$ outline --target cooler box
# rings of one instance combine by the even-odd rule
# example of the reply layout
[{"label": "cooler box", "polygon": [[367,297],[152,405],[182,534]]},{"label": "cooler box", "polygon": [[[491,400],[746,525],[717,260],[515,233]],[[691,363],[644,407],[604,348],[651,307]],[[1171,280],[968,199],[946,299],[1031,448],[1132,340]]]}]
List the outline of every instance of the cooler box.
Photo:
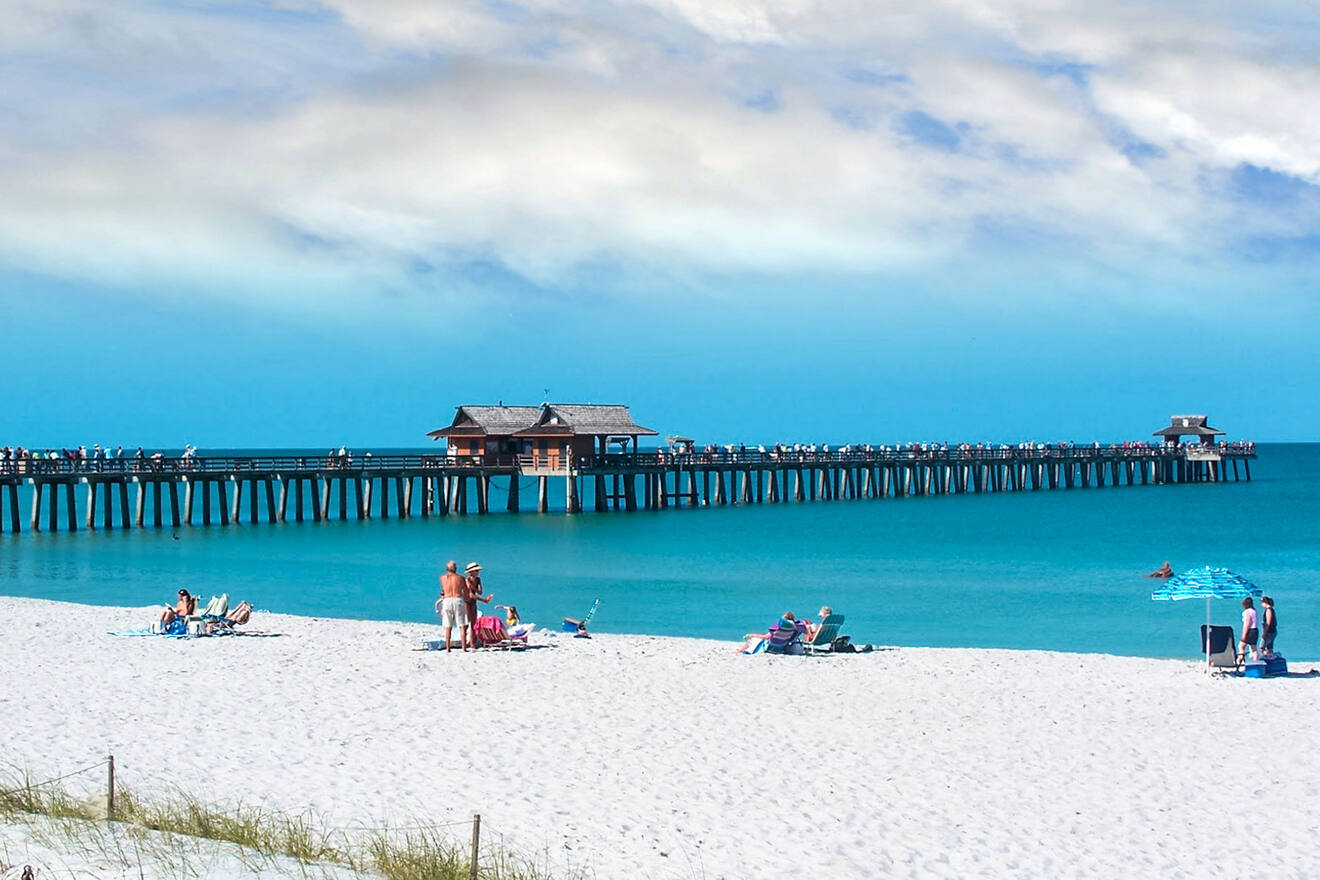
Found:
[{"label": "cooler box", "polygon": [[1244,663],[1244,673],[1245,677],[1260,678],[1287,675],[1287,666],[1285,657],[1277,655],[1271,658],[1259,660],[1249,660]]}]

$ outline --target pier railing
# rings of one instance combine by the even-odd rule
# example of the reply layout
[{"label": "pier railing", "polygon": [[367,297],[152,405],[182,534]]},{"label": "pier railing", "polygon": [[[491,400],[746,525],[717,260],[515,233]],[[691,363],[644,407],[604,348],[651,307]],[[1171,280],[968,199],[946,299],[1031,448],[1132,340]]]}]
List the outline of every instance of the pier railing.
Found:
[{"label": "pier railing", "polygon": [[[1196,459],[1218,455],[1255,455],[1254,442],[1215,446],[1057,446],[908,449],[761,450],[751,449],[686,452],[659,451],[581,455],[572,459],[574,470],[593,471],[604,469],[686,466],[860,465],[917,462],[974,462],[1048,459],[1053,461],[1136,460],[1179,458]],[[413,454],[402,455],[232,456],[158,457],[105,459],[37,458],[0,461],[0,476],[182,475],[227,475],[253,473],[337,472],[376,473],[425,470],[502,469],[567,467],[568,458],[541,453],[534,455],[493,454],[481,455]]]}]

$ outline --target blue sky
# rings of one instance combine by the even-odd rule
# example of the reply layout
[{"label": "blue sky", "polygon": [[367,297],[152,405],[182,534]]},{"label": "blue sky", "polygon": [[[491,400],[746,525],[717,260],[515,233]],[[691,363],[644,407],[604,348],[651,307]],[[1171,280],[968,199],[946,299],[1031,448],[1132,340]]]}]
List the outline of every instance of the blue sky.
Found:
[{"label": "blue sky", "polygon": [[7,5],[0,35],[0,365],[6,377],[0,444],[417,445],[462,402],[628,402],[641,423],[718,442],[1117,439],[1147,435],[1175,412],[1205,412],[1231,435],[1270,440],[1320,440],[1320,376],[1313,338],[1320,327],[1320,13],[1307,2],[1213,8],[1193,2],[745,2],[713,5],[693,0],[138,2],[22,1]]}]

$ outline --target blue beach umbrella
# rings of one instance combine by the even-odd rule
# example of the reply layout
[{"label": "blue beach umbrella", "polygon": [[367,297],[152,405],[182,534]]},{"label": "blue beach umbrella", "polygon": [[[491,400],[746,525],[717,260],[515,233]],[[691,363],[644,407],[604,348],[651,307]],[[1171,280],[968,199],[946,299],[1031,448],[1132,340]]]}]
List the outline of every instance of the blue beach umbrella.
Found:
[{"label": "blue beach umbrella", "polygon": [[1192,569],[1169,579],[1160,587],[1152,592],[1152,601],[1174,601],[1186,599],[1206,599],[1206,616],[1207,636],[1205,643],[1208,665],[1209,653],[1210,599],[1241,599],[1245,597],[1260,597],[1263,591],[1247,579],[1225,568],[1206,567]]}]

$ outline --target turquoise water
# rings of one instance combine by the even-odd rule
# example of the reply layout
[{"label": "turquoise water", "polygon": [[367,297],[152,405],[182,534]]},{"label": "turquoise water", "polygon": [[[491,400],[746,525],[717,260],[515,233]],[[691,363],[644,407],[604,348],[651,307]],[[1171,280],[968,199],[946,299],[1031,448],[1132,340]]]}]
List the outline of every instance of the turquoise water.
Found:
[{"label": "turquoise water", "polygon": [[[272,611],[335,617],[432,621],[438,571],[447,559],[482,562],[488,591],[519,606],[525,620],[554,625],[564,616],[580,616],[600,597],[595,631],[703,636],[735,641],[788,609],[812,616],[822,603],[847,616],[846,630],[856,641],[903,645],[1028,648],[1170,657],[1195,655],[1204,602],[1154,603],[1148,595],[1157,582],[1141,576],[1169,558],[1177,571],[1205,564],[1224,565],[1252,579],[1275,598],[1281,624],[1278,648],[1291,659],[1320,659],[1320,444],[1260,445],[1249,482],[789,504],[611,514],[494,515],[424,519],[19,534],[0,536],[0,593],[108,605],[164,604],[180,586],[202,594],[224,591]],[[1213,607],[1215,622],[1238,624],[1238,607],[1222,601]]]}]

